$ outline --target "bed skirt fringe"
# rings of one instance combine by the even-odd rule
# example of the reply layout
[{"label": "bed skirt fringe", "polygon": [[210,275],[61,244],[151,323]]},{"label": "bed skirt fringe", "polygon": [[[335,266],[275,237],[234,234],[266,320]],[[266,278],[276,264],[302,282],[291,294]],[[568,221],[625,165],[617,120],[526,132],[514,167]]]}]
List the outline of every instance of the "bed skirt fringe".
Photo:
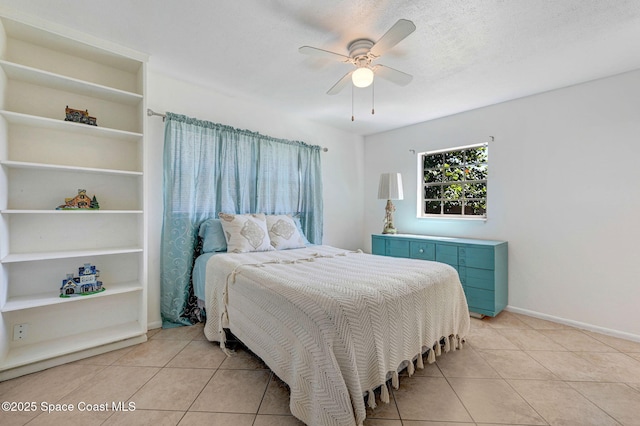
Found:
[{"label": "bed skirt fringe", "polygon": [[389,403],[390,401],[389,391],[386,383],[384,383],[381,387],[381,398],[380,398],[383,403]]},{"label": "bed skirt fringe", "polygon": [[[456,335],[450,335],[450,336],[440,338],[433,346],[423,353],[420,353],[416,358],[416,363],[415,367],[412,361],[404,361],[401,365],[407,364],[406,369],[409,377],[415,373],[415,368],[422,369],[424,369],[423,355],[426,353],[427,357],[426,360],[428,364],[432,364],[436,361],[436,357],[441,356],[443,352],[446,353],[452,351],[459,350],[463,348],[464,339]],[[383,403],[390,403],[390,397],[388,385],[386,381],[380,387],[380,401]],[[372,409],[376,409],[375,392],[371,389],[367,391],[366,400],[368,406]],[[399,387],[399,375],[398,371],[392,371],[390,381],[393,388],[397,390]]]},{"label": "bed skirt fringe", "polygon": [[[437,349],[430,349],[427,358],[427,363],[429,364],[433,364],[436,360],[436,355],[440,355],[437,352],[439,351],[441,354],[440,346],[439,342],[435,344],[437,345],[435,345]],[[422,357],[419,357],[420,361]],[[421,367],[424,368],[424,367],[425,366]]]},{"label": "bed skirt fringe", "polygon": [[376,409],[375,394],[373,390],[374,389],[369,389],[368,392],[368,406],[372,409]]},{"label": "bed skirt fringe", "polygon": [[[414,373],[415,371],[415,369],[414,365],[412,361],[409,361],[408,365],[407,366],[407,372],[410,378]],[[422,356],[420,353],[419,357],[421,358]]]},{"label": "bed skirt fringe", "polygon": [[398,373],[399,372],[396,371],[392,372],[392,377],[391,379],[393,388],[397,390],[399,387],[399,380]]}]

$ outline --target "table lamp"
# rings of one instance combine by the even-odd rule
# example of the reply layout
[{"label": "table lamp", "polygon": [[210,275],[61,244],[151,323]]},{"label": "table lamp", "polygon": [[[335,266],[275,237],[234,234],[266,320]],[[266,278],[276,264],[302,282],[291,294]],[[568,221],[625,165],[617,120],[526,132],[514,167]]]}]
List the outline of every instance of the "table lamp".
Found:
[{"label": "table lamp", "polygon": [[393,220],[393,212],[395,208],[391,200],[403,200],[403,190],[401,173],[383,173],[380,177],[378,192],[378,199],[386,199],[387,202],[385,210],[385,214],[383,234],[396,234],[397,232]]}]

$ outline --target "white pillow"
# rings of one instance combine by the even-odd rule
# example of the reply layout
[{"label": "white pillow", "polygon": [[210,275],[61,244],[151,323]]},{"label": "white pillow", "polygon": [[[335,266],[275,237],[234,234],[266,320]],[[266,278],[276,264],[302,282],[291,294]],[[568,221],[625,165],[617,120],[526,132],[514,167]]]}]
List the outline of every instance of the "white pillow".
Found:
[{"label": "white pillow", "polygon": [[271,244],[275,249],[280,250],[306,247],[303,239],[291,215],[267,215],[266,217],[267,227]]},{"label": "white pillow", "polygon": [[232,214],[218,213],[227,243],[227,252],[242,253],[246,252],[265,251],[275,250],[271,245],[267,229],[266,219],[264,214]]}]

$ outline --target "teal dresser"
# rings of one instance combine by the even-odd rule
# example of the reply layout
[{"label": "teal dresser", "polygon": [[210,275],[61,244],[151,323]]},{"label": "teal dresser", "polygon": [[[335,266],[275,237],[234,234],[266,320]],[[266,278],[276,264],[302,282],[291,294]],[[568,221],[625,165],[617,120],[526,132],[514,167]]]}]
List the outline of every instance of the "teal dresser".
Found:
[{"label": "teal dresser", "polygon": [[491,316],[495,316],[507,306],[508,295],[508,244],[504,241],[496,241],[454,238],[401,234],[396,235],[384,234],[372,235],[372,253],[378,255],[428,260],[446,263],[454,267],[458,272],[467,300],[470,312]]}]

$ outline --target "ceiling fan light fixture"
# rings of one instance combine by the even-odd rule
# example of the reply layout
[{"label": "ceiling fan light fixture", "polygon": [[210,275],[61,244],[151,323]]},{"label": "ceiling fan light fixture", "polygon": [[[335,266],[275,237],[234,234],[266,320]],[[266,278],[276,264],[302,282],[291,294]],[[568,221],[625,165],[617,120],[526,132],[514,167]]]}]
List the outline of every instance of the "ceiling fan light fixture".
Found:
[{"label": "ceiling fan light fixture", "polygon": [[361,88],[367,87],[372,84],[374,77],[374,73],[370,68],[366,67],[361,67],[357,69],[352,73],[352,81],[355,86]]}]

